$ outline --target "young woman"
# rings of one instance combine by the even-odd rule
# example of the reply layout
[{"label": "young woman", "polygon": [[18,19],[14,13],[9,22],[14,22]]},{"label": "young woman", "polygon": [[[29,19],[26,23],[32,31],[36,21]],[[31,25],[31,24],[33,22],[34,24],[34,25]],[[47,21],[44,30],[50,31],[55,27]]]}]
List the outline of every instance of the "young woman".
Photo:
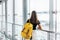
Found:
[{"label": "young woman", "polygon": [[[42,30],[41,26],[36,14],[36,11],[32,11],[32,13],[31,18],[27,20],[27,24],[29,21],[33,24],[33,31],[34,29],[35,31],[38,24],[38,29]],[[31,37],[31,39],[32,39],[32,38]]]}]

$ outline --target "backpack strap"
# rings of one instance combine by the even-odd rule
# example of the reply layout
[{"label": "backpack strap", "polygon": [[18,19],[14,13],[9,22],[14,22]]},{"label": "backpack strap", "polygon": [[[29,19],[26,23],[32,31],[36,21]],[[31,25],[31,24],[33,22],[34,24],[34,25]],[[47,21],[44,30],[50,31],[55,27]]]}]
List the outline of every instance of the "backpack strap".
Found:
[{"label": "backpack strap", "polygon": [[30,23],[30,19],[28,19],[29,24]]}]

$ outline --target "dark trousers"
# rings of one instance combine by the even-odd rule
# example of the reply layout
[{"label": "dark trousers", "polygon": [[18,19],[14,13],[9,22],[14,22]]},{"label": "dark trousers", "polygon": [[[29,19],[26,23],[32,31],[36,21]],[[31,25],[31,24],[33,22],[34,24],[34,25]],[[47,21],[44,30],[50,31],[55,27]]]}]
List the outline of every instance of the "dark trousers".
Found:
[{"label": "dark trousers", "polygon": [[32,37],[29,39],[32,40]]}]

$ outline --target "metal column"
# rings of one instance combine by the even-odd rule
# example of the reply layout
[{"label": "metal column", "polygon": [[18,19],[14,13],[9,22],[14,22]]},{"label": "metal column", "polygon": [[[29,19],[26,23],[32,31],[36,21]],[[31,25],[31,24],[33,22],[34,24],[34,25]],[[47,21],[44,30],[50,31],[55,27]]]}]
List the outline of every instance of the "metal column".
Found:
[{"label": "metal column", "polygon": [[[1,4],[2,8],[0,9],[2,9],[2,13],[1,18],[2,18],[1,23],[1,32],[3,32],[3,0],[2,0]],[[3,36],[2,34],[1,37]]]},{"label": "metal column", "polygon": [[[7,0],[5,0],[5,32],[7,35]],[[7,38],[5,39],[7,40]]]},{"label": "metal column", "polygon": [[[23,26],[26,22],[27,18],[27,0],[23,0]],[[23,38],[22,40],[24,40]],[[22,28],[23,28],[23,27],[22,26]]]},{"label": "metal column", "polygon": [[23,0],[23,25],[26,21],[27,19],[27,0]]},{"label": "metal column", "polygon": [[2,5],[1,3],[2,7],[1,10],[2,8],[2,13],[1,18],[2,16],[1,25],[1,31],[3,31],[3,0],[2,1]]},{"label": "metal column", "polygon": [[[1,24],[0,25],[1,29],[0,27],[1,30],[0,31],[2,31],[1,27],[2,29],[2,21],[0,21]],[[2,1],[0,0],[0,8],[1,6],[2,7],[2,3],[1,5]],[[0,10],[0,12],[1,12],[2,12],[2,8]],[[1,18],[0,19],[2,19],[2,15],[1,15],[0,16]],[[1,40],[1,36],[2,36],[0,33],[0,38]],[[0,14],[2,14],[2,13],[0,13]]]},{"label": "metal column", "polygon": [[12,40],[15,40],[15,35],[14,37],[15,33],[15,0],[13,0],[13,19],[12,30]]},{"label": "metal column", "polygon": [[[53,12],[52,14],[53,10],[53,0],[49,0],[49,30],[53,31]],[[55,35],[49,33],[48,36],[48,40],[53,40],[53,36]]]}]

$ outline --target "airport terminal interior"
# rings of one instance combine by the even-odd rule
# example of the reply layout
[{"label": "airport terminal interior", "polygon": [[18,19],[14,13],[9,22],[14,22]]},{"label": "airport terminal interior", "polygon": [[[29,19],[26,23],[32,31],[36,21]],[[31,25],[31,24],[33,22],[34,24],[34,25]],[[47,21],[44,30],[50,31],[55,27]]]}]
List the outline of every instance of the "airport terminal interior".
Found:
[{"label": "airport terminal interior", "polygon": [[[26,23],[27,19],[29,19],[31,15],[31,13],[34,9],[36,11],[38,20],[39,20],[43,30],[47,30],[45,31],[44,31],[37,29],[37,26],[36,28],[35,32],[36,30],[36,35],[35,33],[33,38],[32,36],[32,40],[60,40],[60,0],[0,0],[0,40],[23,40],[25,39],[21,36],[21,32],[25,23]],[[52,32],[49,32],[50,31]]]}]

